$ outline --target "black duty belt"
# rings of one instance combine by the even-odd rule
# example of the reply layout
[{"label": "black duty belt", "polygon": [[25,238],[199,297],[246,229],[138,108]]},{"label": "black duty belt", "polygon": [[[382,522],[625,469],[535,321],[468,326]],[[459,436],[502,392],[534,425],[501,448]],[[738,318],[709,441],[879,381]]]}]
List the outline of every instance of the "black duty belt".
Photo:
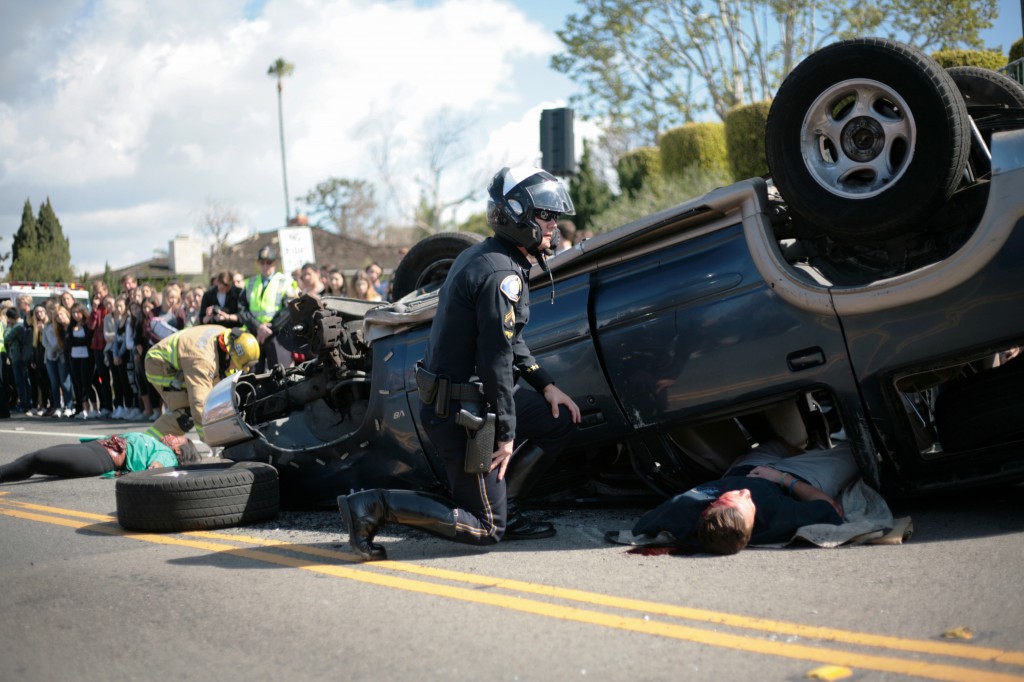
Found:
[{"label": "black duty belt", "polygon": [[429,372],[418,363],[414,374],[421,401],[428,405],[435,405],[435,414],[439,417],[443,418],[447,416],[451,400],[483,402],[484,398],[483,389],[481,382],[470,382],[462,383],[452,382],[451,378],[446,375],[440,375]]}]

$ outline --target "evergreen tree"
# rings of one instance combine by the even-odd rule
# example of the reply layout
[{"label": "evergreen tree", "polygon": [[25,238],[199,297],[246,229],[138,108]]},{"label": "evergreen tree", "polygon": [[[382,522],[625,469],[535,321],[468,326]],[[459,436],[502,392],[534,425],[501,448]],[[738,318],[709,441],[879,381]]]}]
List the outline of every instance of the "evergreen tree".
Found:
[{"label": "evergreen tree", "polygon": [[70,244],[68,239],[64,236],[62,227],[48,197],[45,202],[40,208],[38,224],[38,230],[40,247],[45,250],[52,264],[51,268],[52,274],[49,279],[53,281],[71,281],[74,275],[71,267]]},{"label": "evergreen tree", "polygon": [[26,248],[32,249],[36,247],[38,242],[38,224],[36,218],[34,217],[30,200],[27,198],[23,208],[23,214],[20,227],[13,237],[12,246],[13,261],[17,261],[20,252]]},{"label": "evergreen tree", "polygon": [[569,193],[574,205],[576,215],[571,218],[578,231],[592,229],[593,217],[608,209],[613,200],[613,195],[606,182],[600,178],[594,168],[589,144],[585,139],[583,152],[578,172],[570,181]]},{"label": "evergreen tree", "polygon": [[21,227],[14,238],[13,249],[14,253],[10,273],[10,279],[32,281],[53,281],[68,282],[74,279],[70,261],[70,248],[68,239],[64,236],[62,228],[48,198],[41,207],[37,219],[27,219],[31,214],[31,206],[27,200]]}]

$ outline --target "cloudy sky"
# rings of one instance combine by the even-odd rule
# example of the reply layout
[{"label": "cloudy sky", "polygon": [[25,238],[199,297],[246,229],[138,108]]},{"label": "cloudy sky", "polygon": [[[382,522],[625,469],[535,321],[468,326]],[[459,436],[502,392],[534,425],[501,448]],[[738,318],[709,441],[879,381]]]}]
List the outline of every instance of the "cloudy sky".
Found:
[{"label": "cloudy sky", "polygon": [[[202,237],[195,224],[208,200],[236,209],[246,225],[242,235],[281,226],[285,213],[280,164],[276,87],[266,70],[278,56],[296,65],[294,74],[284,82],[284,116],[290,196],[294,198],[329,176],[377,180],[374,149],[387,139],[395,165],[416,170],[422,166],[417,144],[427,123],[444,109],[467,123],[463,139],[471,152],[450,176],[449,193],[458,195],[503,165],[538,162],[538,122],[541,109],[564,105],[574,86],[547,66],[560,44],[553,33],[576,7],[574,0],[146,0],[38,0],[2,3],[0,17],[0,251],[8,250],[27,197],[35,210],[49,196],[69,238],[75,270],[95,273],[145,260],[179,233]],[[1005,21],[985,36],[987,43],[1008,45],[1020,31],[1019,0],[1000,0]]]}]

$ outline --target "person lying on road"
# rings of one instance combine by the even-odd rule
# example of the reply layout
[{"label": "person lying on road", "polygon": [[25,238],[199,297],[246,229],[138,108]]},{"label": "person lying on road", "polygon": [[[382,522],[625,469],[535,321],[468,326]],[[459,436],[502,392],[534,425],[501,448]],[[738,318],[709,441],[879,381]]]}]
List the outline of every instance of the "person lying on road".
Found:
[{"label": "person lying on road", "polygon": [[68,478],[99,476],[111,477],[130,472],[159,467],[169,467],[198,462],[200,458],[194,443],[185,436],[168,434],[158,439],[141,432],[130,432],[103,438],[47,447],[24,455],[8,464],[0,465],[0,483],[4,483],[25,480],[36,474]]},{"label": "person lying on road", "polygon": [[790,540],[798,528],[813,524],[843,524],[843,509],[836,500],[843,488],[859,476],[859,469],[848,446],[841,444],[827,450],[814,450],[799,454],[799,450],[781,442],[771,442],[755,448],[734,462],[721,479],[706,483],[673,497],[642,516],[633,529],[634,535],[655,536],[666,530],[683,546],[697,545],[705,551],[718,554],[734,554],[746,547],[748,543],[761,544],[783,543]]}]

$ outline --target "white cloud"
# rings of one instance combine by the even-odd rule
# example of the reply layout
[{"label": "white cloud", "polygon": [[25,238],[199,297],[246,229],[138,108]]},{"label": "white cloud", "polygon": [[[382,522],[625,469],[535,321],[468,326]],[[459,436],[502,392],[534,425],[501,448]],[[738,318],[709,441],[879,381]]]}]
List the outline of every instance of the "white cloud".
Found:
[{"label": "white cloud", "polygon": [[478,121],[466,135],[470,153],[452,182],[474,182],[515,156],[537,155],[538,98],[556,101],[567,92],[535,92],[530,73],[559,47],[556,37],[510,2],[495,0],[449,0],[420,6],[411,1],[385,2],[346,0],[268,3],[259,17],[246,20],[244,2],[82,0],[4,13],[19,30],[1,29],[0,71],[0,222],[13,234],[26,196],[36,207],[49,196],[71,242],[73,263],[79,270],[100,271],[106,262],[117,268],[148,257],[179,232],[188,232],[207,197],[236,208],[259,230],[280,226],[284,216],[279,149],[276,88],[266,69],[280,55],[297,66],[285,83],[283,104],[290,196],[300,195],[330,175],[375,180],[372,147],[380,139],[367,120],[385,121],[412,192],[411,169],[418,163],[416,141],[428,120],[444,107]]}]

